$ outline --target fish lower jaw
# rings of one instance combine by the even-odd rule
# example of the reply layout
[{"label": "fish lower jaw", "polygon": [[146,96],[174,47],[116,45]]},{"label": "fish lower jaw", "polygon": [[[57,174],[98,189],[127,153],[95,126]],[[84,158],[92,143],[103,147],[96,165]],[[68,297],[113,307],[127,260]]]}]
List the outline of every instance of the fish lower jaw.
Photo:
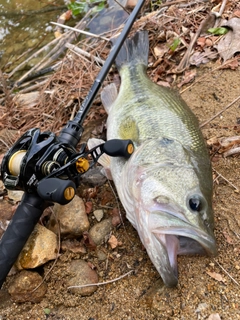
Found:
[{"label": "fish lower jaw", "polygon": [[167,251],[170,268],[172,272],[173,276],[173,278],[178,278],[177,258],[177,256],[179,248],[179,240],[177,236],[173,235],[163,234],[159,233],[155,233],[154,235],[161,244],[163,246],[164,246],[166,251]]},{"label": "fish lower jaw", "polygon": [[178,281],[178,274],[177,255],[187,255],[191,254],[206,255],[207,251],[202,245],[195,240],[185,236],[179,235],[170,234],[166,234],[158,232],[153,233],[155,239],[157,240],[157,244],[155,241],[155,245],[158,245],[158,252],[159,256],[165,253],[165,260],[161,259],[162,266],[158,265],[161,263],[154,263],[156,267],[160,274],[166,286],[173,287],[177,285]]}]

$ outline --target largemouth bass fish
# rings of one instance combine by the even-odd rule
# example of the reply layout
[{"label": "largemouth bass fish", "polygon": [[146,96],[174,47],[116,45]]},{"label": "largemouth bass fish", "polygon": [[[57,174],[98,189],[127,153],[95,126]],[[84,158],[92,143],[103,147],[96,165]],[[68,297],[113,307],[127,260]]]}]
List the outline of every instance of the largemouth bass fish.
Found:
[{"label": "largemouth bass fish", "polygon": [[177,264],[177,255],[188,254],[216,254],[216,245],[213,231],[214,223],[212,204],[212,176],[210,158],[196,117],[179,95],[170,89],[155,84],[148,78],[147,73],[149,43],[147,32],[137,32],[134,37],[126,40],[116,59],[116,64],[122,80],[118,96],[115,86],[111,85],[102,91],[102,101],[108,113],[107,126],[107,139],[131,139],[135,145],[135,150],[130,159],[118,158],[111,158],[110,169],[119,197],[126,211],[127,217],[138,232],[140,238],[150,258],[166,285],[170,287],[177,285],[178,281]]}]

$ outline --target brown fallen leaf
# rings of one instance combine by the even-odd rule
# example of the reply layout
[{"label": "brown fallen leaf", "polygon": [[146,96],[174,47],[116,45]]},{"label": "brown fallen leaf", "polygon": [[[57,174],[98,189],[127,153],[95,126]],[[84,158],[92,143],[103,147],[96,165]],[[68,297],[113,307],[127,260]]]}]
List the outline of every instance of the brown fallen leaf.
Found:
[{"label": "brown fallen leaf", "polygon": [[112,217],[112,224],[113,226],[117,226],[121,224],[122,222],[120,214],[121,216],[121,214],[118,209],[119,208],[114,208],[114,209],[109,212],[109,213]]},{"label": "brown fallen leaf", "polygon": [[93,251],[96,250],[97,246],[90,236],[88,232],[86,231],[84,231],[83,234],[83,238],[84,244],[88,249]]},{"label": "brown fallen leaf", "polygon": [[215,47],[218,51],[219,55],[223,58],[224,62],[233,57],[235,53],[240,52],[240,18],[236,17],[232,18],[232,19],[224,21],[221,25],[221,27],[225,27],[229,28],[229,30],[226,35],[223,36],[219,42]]},{"label": "brown fallen leaf", "polygon": [[116,248],[118,245],[119,244],[117,238],[113,235],[111,235],[111,236],[108,241],[108,242],[112,249]]},{"label": "brown fallen leaf", "polygon": [[223,234],[227,242],[228,243],[230,244],[234,244],[234,242],[232,238],[226,233],[228,232],[223,231]]},{"label": "brown fallen leaf", "polygon": [[87,201],[86,203],[85,201],[85,206],[86,214],[88,214],[92,212],[93,208],[93,203],[91,201]]},{"label": "brown fallen leaf", "polygon": [[75,239],[66,239],[68,240],[63,240],[61,243],[61,249],[64,251],[69,251],[75,253],[85,254],[86,253],[86,249],[80,242]]},{"label": "brown fallen leaf", "polygon": [[189,82],[193,81],[196,75],[196,70],[189,70],[191,71],[186,71],[184,75],[183,79],[179,85],[178,83],[178,86],[179,88],[183,86],[184,84],[188,84]]},{"label": "brown fallen leaf", "polygon": [[223,282],[223,284],[226,280],[218,273],[214,272],[206,271],[207,274],[214,279],[220,282]]}]

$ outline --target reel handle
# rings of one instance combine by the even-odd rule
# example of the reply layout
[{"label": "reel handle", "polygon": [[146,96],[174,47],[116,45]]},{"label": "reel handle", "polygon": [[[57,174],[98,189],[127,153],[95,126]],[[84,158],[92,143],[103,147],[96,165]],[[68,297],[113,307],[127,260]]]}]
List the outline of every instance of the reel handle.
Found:
[{"label": "reel handle", "polygon": [[21,202],[18,206],[14,215],[0,241],[0,288],[1,288],[11,268],[17,259],[21,251],[33,230],[35,226],[42,214],[46,206],[46,205],[42,198],[37,194],[32,194],[24,193]]},{"label": "reel handle", "polygon": [[102,151],[108,155],[114,157],[123,157],[128,159],[130,157],[134,150],[133,142],[130,140],[111,139],[105,142],[102,147]]}]

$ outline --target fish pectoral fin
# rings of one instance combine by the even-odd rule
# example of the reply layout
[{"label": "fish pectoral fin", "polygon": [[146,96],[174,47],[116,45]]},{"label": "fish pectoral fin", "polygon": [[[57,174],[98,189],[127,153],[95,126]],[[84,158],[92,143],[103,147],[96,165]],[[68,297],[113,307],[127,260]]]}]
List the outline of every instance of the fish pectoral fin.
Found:
[{"label": "fish pectoral fin", "polygon": [[[98,163],[103,166],[103,168],[102,173],[110,180],[112,180],[112,177],[110,169],[110,167],[111,157],[104,153],[98,160]],[[94,138],[90,138],[87,143],[89,150],[103,143],[105,143],[105,141],[101,139]]]},{"label": "fish pectoral fin", "polygon": [[102,90],[101,95],[101,100],[106,112],[109,114],[110,110],[112,105],[116,99],[118,94],[116,85],[113,83],[111,83]]}]

